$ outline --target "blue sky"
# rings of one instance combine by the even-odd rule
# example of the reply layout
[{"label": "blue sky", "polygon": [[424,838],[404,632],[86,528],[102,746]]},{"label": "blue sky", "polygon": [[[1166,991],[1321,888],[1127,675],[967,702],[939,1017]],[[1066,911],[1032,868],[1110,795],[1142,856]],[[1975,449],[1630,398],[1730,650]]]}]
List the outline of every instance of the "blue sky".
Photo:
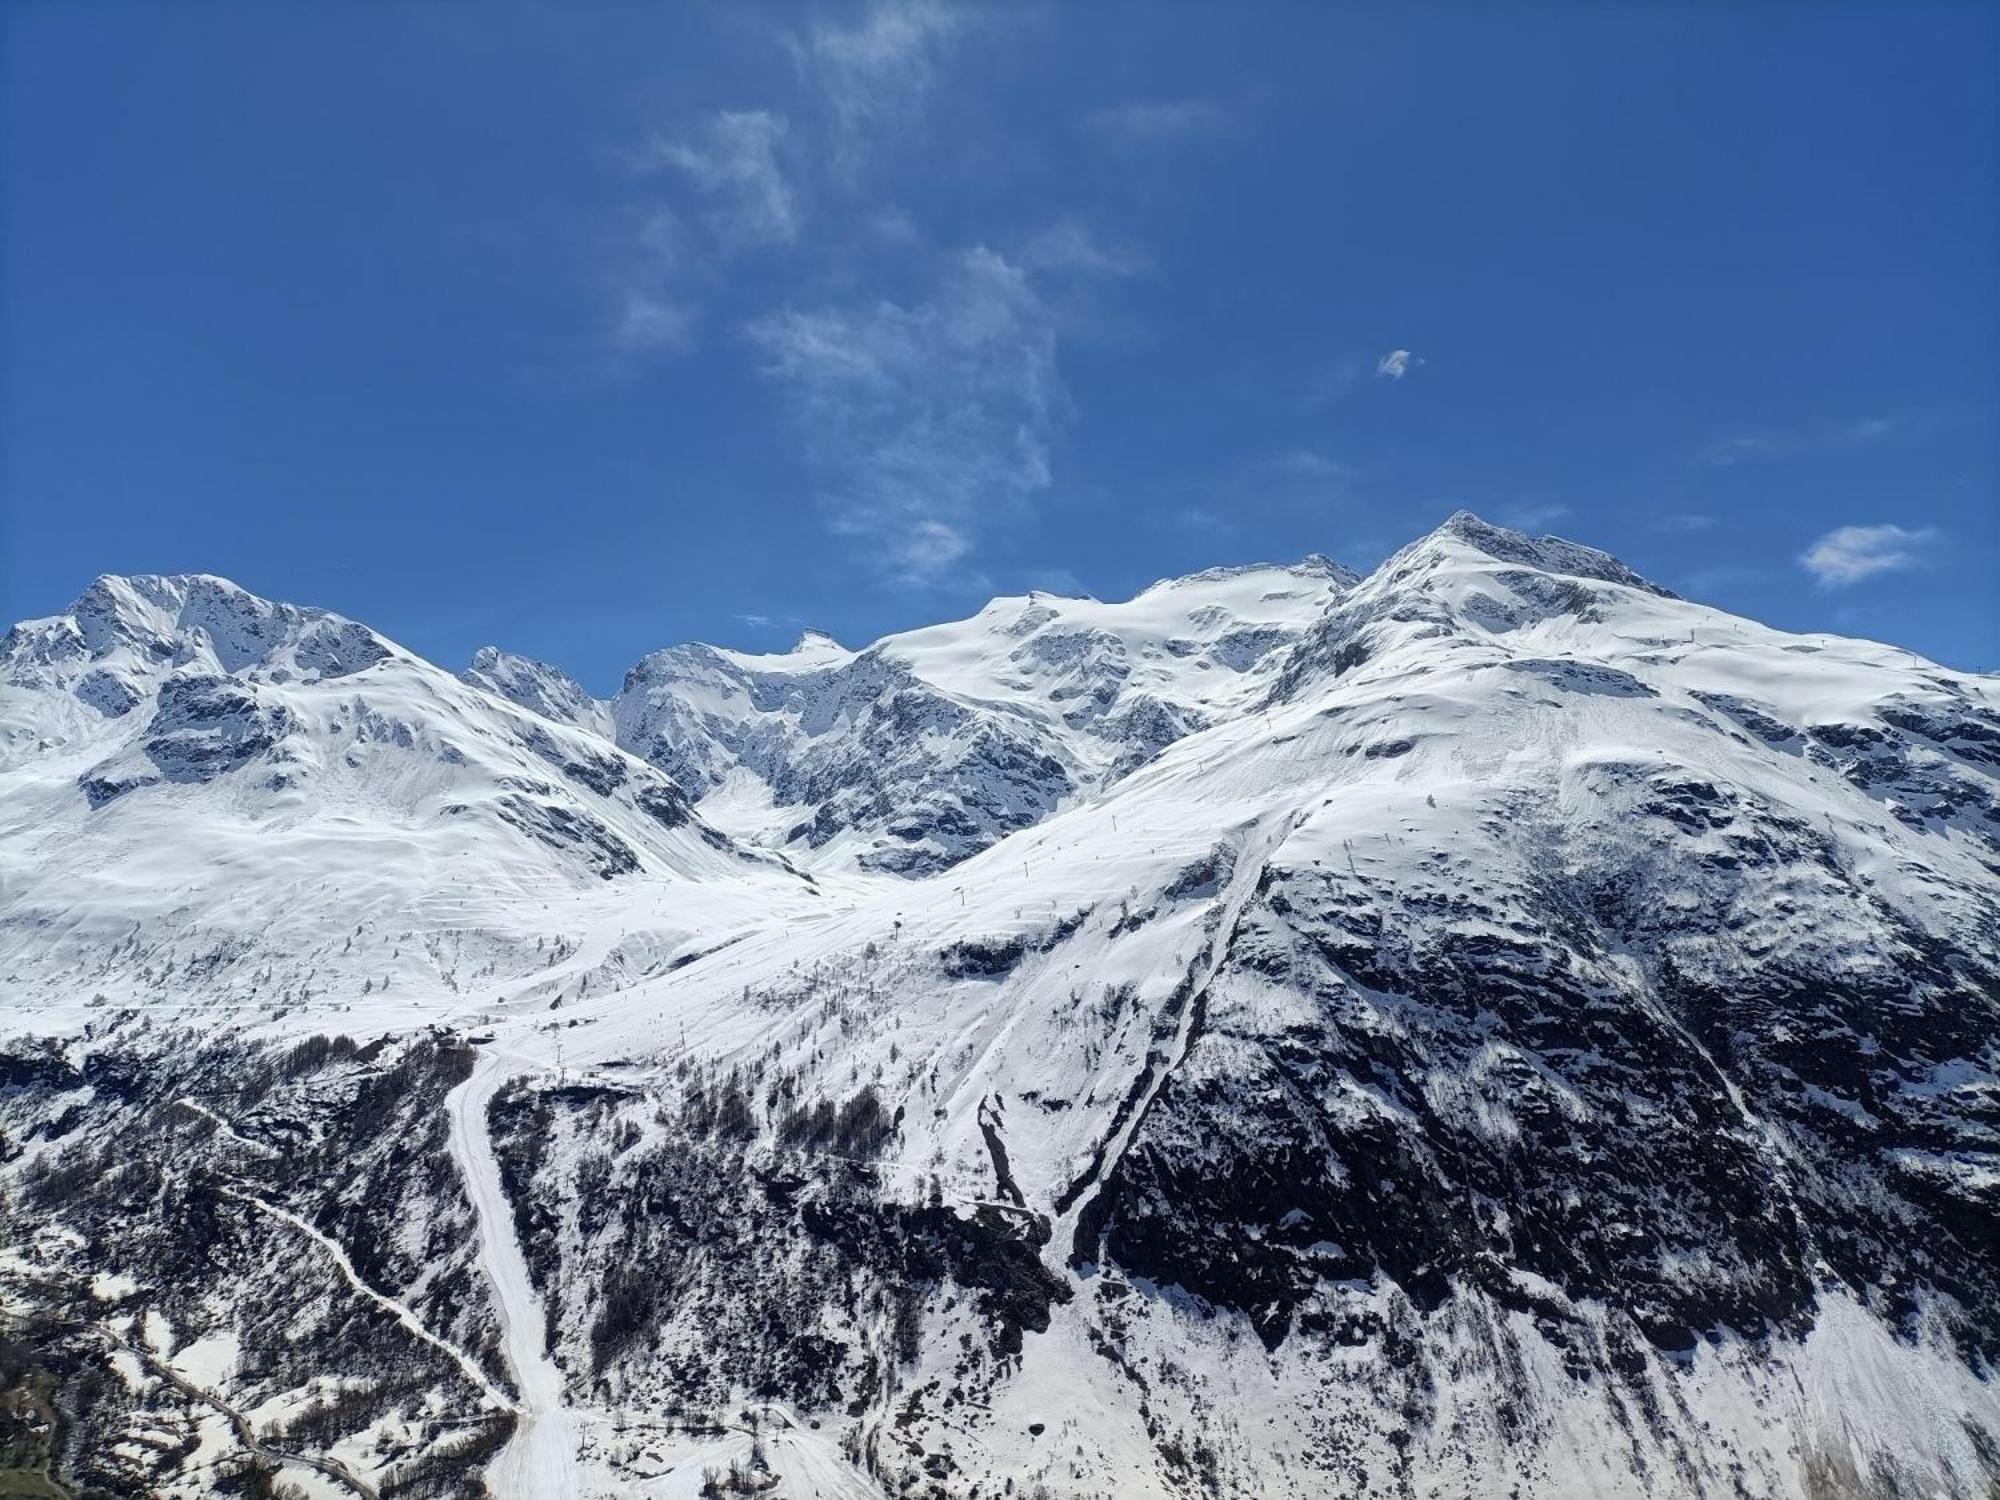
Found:
[{"label": "blue sky", "polygon": [[219,571],[262,593],[340,609],[453,666],[488,640],[564,663],[601,691],[646,649],[689,638],[780,649],[808,622],[855,643],[1036,586],[1115,597],[1193,567],[1322,551],[1364,568],[1457,508],[1604,546],[1670,587],[1780,625],[1878,636],[1967,668],[2000,668],[2000,200],[1995,199],[2000,7],[1964,4],[1722,6],[726,5],[15,3],[0,14],[0,615],[52,613],[101,571]]}]

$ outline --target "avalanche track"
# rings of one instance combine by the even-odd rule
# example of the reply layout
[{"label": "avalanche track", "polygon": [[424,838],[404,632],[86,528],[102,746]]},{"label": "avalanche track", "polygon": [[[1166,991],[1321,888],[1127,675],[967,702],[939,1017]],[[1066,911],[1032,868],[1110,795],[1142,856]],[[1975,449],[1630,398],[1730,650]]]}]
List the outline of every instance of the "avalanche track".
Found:
[{"label": "avalanche track", "polygon": [[516,1432],[492,1463],[487,1479],[500,1500],[573,1500],[583,1494],[578,1458],[579,1436],[572,1412],[563,1404],[563,1380],[546,1347],[541,1303],[532,1286],[499,1174],[487,1122],[488,1106],[506,1075],[497,1054],[482,1052],[471,1077],[448,1096],[452,1148],[476,1214],[480,1235],[480,1263],[494,1290],[506,1351],[520,1394]]},{"label": "avalanche track", "polygon": [[1115,1169],[1126,1153],[1171,1073],[1184,1061],[1199,1030],[1208,990],[1223,966],[1245,910],[1258,889],[1278,849],[1306,820],[1305,813],[1296,813],[1261,831],[1253,826],[1242,840],[1227,887],[1215,909],[1214,934],[1196,971],[1190,971],[1169,1047],[1152,1049],[1123,1109],[1086,1172],[1059,1197],[1053,1247],[1061,1258],[1053,1264],[1074,1266],[1096,1262],[1100,1256],[1093,1226],[1095,1210]]}]

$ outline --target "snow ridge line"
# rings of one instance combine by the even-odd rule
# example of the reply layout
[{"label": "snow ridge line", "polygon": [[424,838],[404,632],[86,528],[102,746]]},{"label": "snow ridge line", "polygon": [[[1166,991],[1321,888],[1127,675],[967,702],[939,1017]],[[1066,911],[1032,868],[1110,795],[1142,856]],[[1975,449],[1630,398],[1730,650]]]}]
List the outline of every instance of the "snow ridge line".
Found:
[{"label": "snow ridge line", "polygon": [[432,1333],[407,1305],[376,1290],[359,1275],[344,1248],[300,1216],[248,1192],[223,1185],[219,1190],[223,1195],[244,1202],[306,1234],[328,1252],[345,1279],[357,1292],[392,1314],[412,1334],[449,1356],[489,1401],[504,1410],[518,1414],[521,1408],[510,1396],[496,1387],[474,1359],[458,1346]]}]

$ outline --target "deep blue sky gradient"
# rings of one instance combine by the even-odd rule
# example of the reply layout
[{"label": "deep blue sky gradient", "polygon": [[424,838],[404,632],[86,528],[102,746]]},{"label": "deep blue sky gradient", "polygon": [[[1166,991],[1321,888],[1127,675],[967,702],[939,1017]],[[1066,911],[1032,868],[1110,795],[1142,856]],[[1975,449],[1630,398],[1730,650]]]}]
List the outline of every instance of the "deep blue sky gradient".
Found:
[{"label": "deep blue sky gradient", "polygon": [[[853,644],[1038,585],[1114,597],[1193,567],[1322,551],[1364,568],[1460,506],[1604,546],[1670,587],[1786,627],[1874,635],[1967,668],[2000,669],[2000,131],[2000,7],[1979,4],[1548,6],[1093,5],[1035,8],[15,2],[0,25],[0,617],[53,613],[102,571],[213,571],[266,594],[340,609],[453,666],[488,640],[563,663],[602,692],[645,650],[691,637],[774,650],[810,622]],[[1844,583],[1814,577],[1799,558],[1836,527],[1904,531],[1867,545],[1900,561]],[[769,150],[746,165],[726,152],[719,112],[754,113]],[[1413,352],[1403,379],[1376,373],[1394,349]]]}]

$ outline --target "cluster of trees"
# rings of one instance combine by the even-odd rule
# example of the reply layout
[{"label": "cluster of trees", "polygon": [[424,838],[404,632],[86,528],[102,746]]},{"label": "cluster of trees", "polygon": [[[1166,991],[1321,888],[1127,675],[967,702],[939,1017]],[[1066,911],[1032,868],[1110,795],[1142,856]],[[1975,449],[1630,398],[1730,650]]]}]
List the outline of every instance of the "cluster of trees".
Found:
[{"label": "cluster of trees", "polygon": [[795,1106],[779,1121],[777,1134],[781,1146],[862,1157],[878,1154],[895,1134],[898,1122],[884,1106],[879,1089],[872,1082],[838,1106],[824,1097],[812,1104]]}]

